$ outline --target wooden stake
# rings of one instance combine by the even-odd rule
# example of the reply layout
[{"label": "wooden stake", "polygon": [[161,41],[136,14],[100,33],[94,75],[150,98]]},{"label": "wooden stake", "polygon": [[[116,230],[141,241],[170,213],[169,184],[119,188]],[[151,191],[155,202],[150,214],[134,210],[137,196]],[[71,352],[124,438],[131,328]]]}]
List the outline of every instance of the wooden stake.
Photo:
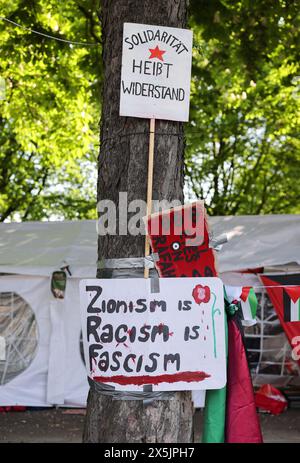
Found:
[{"label": "wooden stake", "polygon": [[[154,153],[154,149],[155,127],[155,119],[150,119],[150,129],[149,144],[148,165],[148,169],[147,192],[147,212],[146,217],[148,218],[152,211],[152,201],[153,179],[153,175]],[[150,250],[150,246],[149,237],[148,233],[146,231],[145,242],[145,258],[149,255]],[[144,267],[144,278],[149,278],[149,268]]]}]

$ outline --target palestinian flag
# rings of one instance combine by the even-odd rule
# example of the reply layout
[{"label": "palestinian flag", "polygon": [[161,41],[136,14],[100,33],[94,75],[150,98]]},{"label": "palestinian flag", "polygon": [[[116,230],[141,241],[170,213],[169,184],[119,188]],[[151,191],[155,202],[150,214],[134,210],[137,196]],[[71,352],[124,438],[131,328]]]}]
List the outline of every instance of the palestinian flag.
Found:
[{"label": "palestinian flag", "polygon": [[[299,306],[299,294],[298,290],[300,290],[300,273],[278,273],[274,274],[260,275],[260,279],[265,286],[269,297],[287,337],[291,345],[292,349],[295,347],[293,343],[294,338],[300,335],[300,327],[299,310],[297,310]],[[296,361],[300,364],[300,360]]]},{"label": "palestinian flag", "polygon": [[296,287],[288,287],[288,286],[284,288],[283,296],[284,322],[291,322],[300,321],[300,286]]},{"label": "palestinian flag", "polygon": [[243,287],[242,290],[241,295],[240,295],[242,311],[244,320],[255,320],[257,309],[258,302],[254,291],[252,287]]},{"label": "palestinian flag", "polygon": [[235,301],[240,303],[242,312],[242,318],[248,326],[252,324],[252,325],[256,323],[256,318],[255,320],[256,315],[258,302],[254,291],[252,287],[245,287],[225,286],[226,293],[228,300],[230,303]]}]

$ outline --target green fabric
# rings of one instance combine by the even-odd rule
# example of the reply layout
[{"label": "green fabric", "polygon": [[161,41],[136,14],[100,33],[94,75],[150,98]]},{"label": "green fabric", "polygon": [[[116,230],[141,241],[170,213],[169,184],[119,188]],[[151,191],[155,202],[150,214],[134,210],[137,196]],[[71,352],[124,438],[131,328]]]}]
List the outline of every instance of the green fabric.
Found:
[{"label": "green fabric", "polygon": [[202,439],[202,443],[223,443],[225,439],[225,424],[226,402],[226,385],[224,388],[215,390],[206,390],[206,397],[204,415],[204,425]]},{"label": "green fabric", "polygon": [[250,306],[251,312],[253,319],[255,319],[257,310],[258,303],[256,295],[252,287],[249,292],[249,294],[248,298]]},{"label": "green fabric", "polygon": [[[212,390],[206,390],[206,396],[204,414],[204,419],[202,441],[204,443],[223,443],[225,439],[225,425],[226,403],[226,384],[222,389]],[[226,351],[227,356],[228,354],[228,340],[227,317],[225,312],[225,331]]]}]

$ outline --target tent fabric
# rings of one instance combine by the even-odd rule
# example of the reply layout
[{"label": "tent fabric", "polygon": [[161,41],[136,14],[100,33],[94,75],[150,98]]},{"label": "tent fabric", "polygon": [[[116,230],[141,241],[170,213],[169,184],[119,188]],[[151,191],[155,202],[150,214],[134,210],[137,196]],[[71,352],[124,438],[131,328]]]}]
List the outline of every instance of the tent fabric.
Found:
[{"label": "tent fabric", "polygon": [[64,405],[64,394],[65,390],[64,386],[65,376],[65,372],[68,362],[66,362],[66,346],[64,332],[64,318],[62,315],[64,308],[64,300],[55,299],[49,302],[49,307],[51,328],[51,332],[49,348],[48,368],[47,389],[47,402],[59,405]]},{"label": "tent fabric", "polygon": [[[64,261],[70,265],[73,277],[94,277],[96,270],[97,231],[96,226],[97,222],[92,219],[82,221],[44,222],[0,223],[0,273],[13,273],[44,276],[49,276],[54,270],[58,270]],[[300,266],[300,248],[299,244],[300,228],[300,215],[266,215],[262,216],[237,216],[215,217],[209,218],[210,229],[215,237],[226,232],[229,239],[217,256],[219,272],[235,271],[260,267],[269,267],[287,264],[295,262]],[[282,246],[282,236],[284,235],[287,246]]]},{"label": "tent fabric", "polygon": [[66,263],[70,266],[73,277],[95,277],[97,264],[97,240],[96,221],[92,220],[86,220],[82,221],[40,222],[6,223],[0,223],[0,273],[12,273],[28,275],[50,276],[54,270],[58,270]]},{"label": "tent fabric", "polygon": [[[27,368],[35,355],[38,343],[37,335],[38,329],[34,313],[28,303],[19,295],[14,292],[0,292],[0,322],[1,344],[0,367],[0,384],[2,385],[8,382]],[[9,357],[9,365],[5,359]]]},{"label": "tent fabric", "polygon": [[[282,215],[236,216],[212,217],[210,220],[212,230],[216,236],[226,232],[229,240],[218,254],[218,259],[221,272],[276,266],[295,262],[300,266],[300,248],[299,244],[300,228],[300,215]],[[283,236],[285,244],[287,245],[283,245]]]},{"label": "tent fabric", "polygon": [[[50,279],[46,277],[11,275],[0,277],[0,294],[14,292],[24,299],[34,313],[38,328],[37,347],[30,364],[19,374],[5,384],[0,385],[0,405],[50,406],[54,405],[75,406],[85,406],[88,390],[88,385],[85,367],[80,354],[80,337],[81,329],[78,303],[79,297],[79,279],[67,280],[66,295],[64,300],[56,300],[50,290]],[[17,345],[14,341],[14,331],[6,329],[7,347]],[[9,349],[7,349],[7,365],[10,366]],[[13,346],[11,352],[16,351]]]}]

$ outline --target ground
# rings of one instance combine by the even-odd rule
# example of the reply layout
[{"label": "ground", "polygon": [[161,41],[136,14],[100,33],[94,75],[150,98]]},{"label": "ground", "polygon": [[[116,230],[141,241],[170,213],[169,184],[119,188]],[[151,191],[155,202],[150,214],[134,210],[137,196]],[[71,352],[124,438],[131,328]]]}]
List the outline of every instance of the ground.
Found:
[{"label": "ground", "polygon": [[[71,443],[81,442],[85,415],[85,410],[71,409],[46,409],[33,411],[0,413],[0,442],[46,443],[51,443],[53,442],[62,443],[66,442]],[[300,443],[300,409],[291,409],[278,416],[273,416],[264,414],[260,414],[262,429],[265,442],[281,442]],[[195,442],[200,441],[203,414],[200,409],[195,415]]]},{"label": "ground", "polygon": [[[299,431],[300,427],[300,409],[290,409],[280,415],[275,416],[267,414],[259,414],[263,437],[264,442],[269,443],[300,443],[300,435]],[[195,417],[195,441],[198,443],[201,435],[202,411],[197,411]]]}]

